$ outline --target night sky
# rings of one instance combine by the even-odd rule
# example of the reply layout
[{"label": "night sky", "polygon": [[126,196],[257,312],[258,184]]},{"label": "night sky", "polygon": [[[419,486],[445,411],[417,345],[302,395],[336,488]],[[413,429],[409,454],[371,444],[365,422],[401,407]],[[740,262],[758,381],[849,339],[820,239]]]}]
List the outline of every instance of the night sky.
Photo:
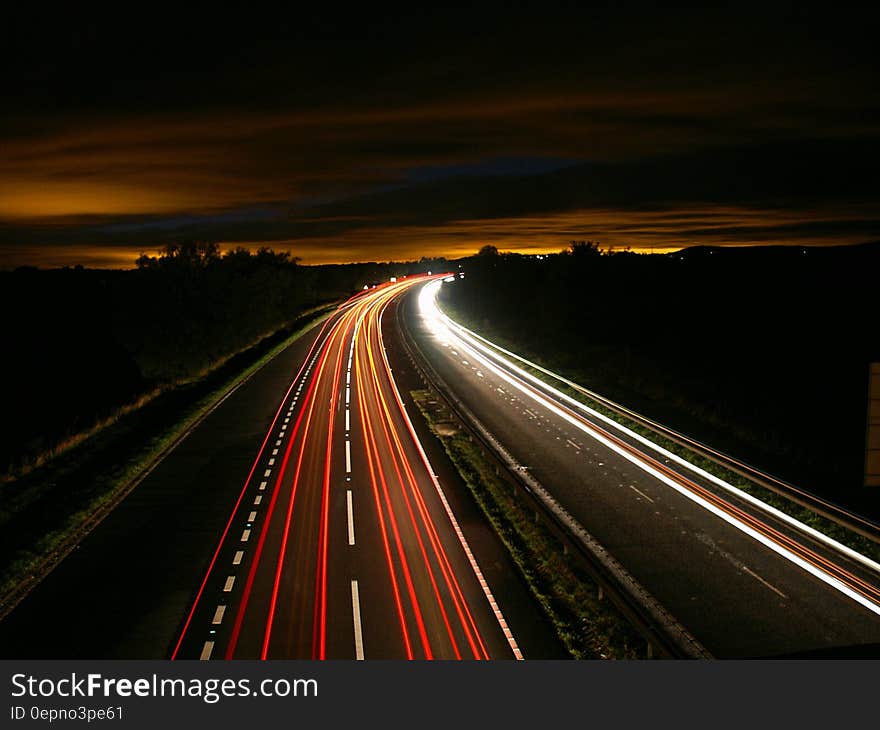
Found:
[{"label": "night sky", "polygon": [[598,240],[605,246],[662,251],[700,244],[849,244],[880,240],[880,108],[875,13],[828,4],[821,10],[737,3],[717,9],[647,9],[642,5],[620,3],[585,7],[543,4],[538,10],[414,10],[388,15],[369,5],[355,14],[340,6],[318,14],[292,11],[285,16],[247,4],[232,12],[210,4],[182,15],[148,5],[91,18],[80,10],[4,11],[0,42],[3,89],[0,122],[0,267],[73,265],[129,267],[138,254],[184,238],[287,249],[307,263],[460,256],[491,242],[504,251],[559,251],[572,239]]}]

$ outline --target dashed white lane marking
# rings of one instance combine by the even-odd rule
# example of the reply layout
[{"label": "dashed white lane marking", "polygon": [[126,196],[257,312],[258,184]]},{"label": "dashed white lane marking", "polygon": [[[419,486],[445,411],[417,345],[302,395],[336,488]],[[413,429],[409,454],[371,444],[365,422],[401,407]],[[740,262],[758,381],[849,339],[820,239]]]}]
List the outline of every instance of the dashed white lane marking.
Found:
[{"label": "dashed white lane marking", "polygon": [[482,372],[478,370],[477,369],[476,374],[478,377],[483,378],[484,376]]},{"label": "dashed white lane marking", "polygon": [[225,613],[226,607],[225,605],[217,605],[214,616],[212,620],[212,625],[218,625],[222,623],[222,620]]},{"label": "dashed white lane marking", "polygon": [[270,458],[268,462],[269,467],[270,466],[273,466],[275,462],[275,460],[274,458]]},{"label": "dashed white lane marking", "polygon": [[345,429],[346,431],[350,431],[350,410],[346,408],[345,415]]},{"label": "dashed white lane marking", "polygon": [[260,504],[262,500],[262,495],[257,495],[254,500],[254,505],[260,505]]},{"label": "dashed white lane marking", "polygon": [[235,581],[235,576],[228,576],[226,580],[225,584],[223,588],[223,592],[231,592]]},{"label": "dashed white lane marking", "polygon": [[750,575],[782,598],[787,600],[787,595],[764,579],[759,575],[744,565],[741,565],[742,569]]},{"label": "dashed white lane marking", "polygon": [[[598,442],[618,453],[639,468],[753,539],[875,614],[880,615],[880,609],[878,605],[833,576],[795,554],[790,550],[687,489],[677,482],[614,444],[579,421],[552,402],[527,391],[525,386],[514,381],[511,377],[489,363],[488,368],[539,402],[551,412],[587,433]],[[720,486],[742,498],[754,499],[753,504],[760,501],[707,472],[700,470],[674,454],[667,452],[635,432],[630,432],[631,436],[667,457],[664,461],[668,462],[670,457],[700,475],[713,481]],[[844,546],[800,523],[796,527],[809,533],[812,537],[824,541],[835,549],[845,552],[850,557],[857,560],[873,562]],[[761,507],[780,519],[795,519],[764,504]],[[515,371],[528,376],[525,372],[507,363]],[[557,390],[556,395],[569,398]],[[592,411],[593,415],[602,415]]]},{"label": "dashed white lane marking", "polygon": [[348,544],[351,546],[355,545],[354,521],[353,512],[352,490],[347,490],[346,496],[348,524]]},{"label": "dashed white lane marking", "polygon": [[346,406],[350,405],[350,386],[346,386],[345,396],[345,400]]},{"label": "dashed white lane marking", "polygon": [[243,558],[244,552],[242,550],[236,551],[232,562],[233,564],[234,565],[239,565],[241,562]]},{"label": "dashed white lane marking", "polygon": [[289,423],[290,418],[288,417],[286,417],[283,423],[285,424]]},{"label": "dashed white lane marking", "polygon": [[241,538],[241,542],[247,542],[249,539],[251,531],[250,529],[245,529],[242,534]]},{"label": "dashed white lane marking", "polygon": [[345,444],[346,469],[346,473],[351,473],[351,456],[350,441],[346,441]]},{"label": "dashed white lane marking", "polygon": [[274,448],[272,452],[272,456],[276,456],[278,453],[278,448]]},{"label": "dashed white lane marking", "polygon": [[206,641],[204,645],[201,653],[199,659],[203,661],[210,660],[214,645],[214,641]]},{"label": "dashed white lane marking", "polygon": [[347,371],[346,376],[346,384],[349,385],[350,383],[350,371]]},{"label": "dashed white lane marking", "polygon": [[266,469],[264,473],[264,477],[269,477],[271,474],[271,469]]},{"label": "dashed white lane marking", "polygon": [[652,503],[655,501],[643,492],[635,487],[631,485],[629,485],[631,489],[647,500]]},{"label": "dashed white lane marking", "polygon": [[256,519],[257,515],[257,511],[251,511],[248,517],[247,521],[253,523]]},{"label": "dashed white lane marking", "polygon": [[570,439],[566,439],[566,442],[574,448],[579,451],[580,451],[581,447]]},{"label": "dashed white lane marking", "polygon": [[265,490],[267,485],[267,483],[266,481],[262,481],[259,487],[260,490]]},{"label": "dashed white lane marking", "polygon": [[351,580],[351,587],[355,649],[356,660],[364,660],[364,651],[359,600],[359,592],[357,580]]},{"label": "dashed white lane marking", "polygon": [[279,438],[276,442],[276,446],[280,446],[282,442],[282,439]]}]

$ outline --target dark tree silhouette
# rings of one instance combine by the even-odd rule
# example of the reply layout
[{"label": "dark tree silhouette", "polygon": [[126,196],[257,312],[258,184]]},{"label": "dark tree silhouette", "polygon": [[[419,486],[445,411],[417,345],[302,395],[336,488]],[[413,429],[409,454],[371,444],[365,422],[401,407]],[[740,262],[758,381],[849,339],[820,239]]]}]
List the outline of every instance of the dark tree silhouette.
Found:
[{"label": "dark tree silhouette", "polygon": [[601,251],[598,242],[579,240],[571,240],[568,248],[563,252],[577,258],[586,258],[595,257],[601,255]]},{"label": "dark tree silhouette", "polygon": [[[4,345],[17,355],[3,359],[0,395],[5,417],[0,440],[0,470],[13,469],[101,419],[159,385],[191,381],[245,348],[292,323],[305,310],[328,301],[345,298],[369,283],[446,266],[446,261],[304,266],[288,252],[263,247],[253,251],[241,245],[223,253],[215,242],[185,240],[139,256],[134,270],[114,271],[73,268],[45,271],[31,266],[0,274],[0,301],[5,311],[16,313],[6,324]],[[54,416],[48,422],[43,415],[50,410]]]},{"label": "dark tree silhouette", "polygon": [[831,497],[843,485],[861,485],[864,462],[867,363],[880,359],[880,337],[863,323],[879,317],[875,275],[880,268],[880,245],[828,248],[769,247],[749,249],[693,248],[667,255],[602,252],[593,241],[572,241],[566,251],[541,259],[507,253],[496,257],[474,256],[464,264],[465,277],[442,289],[446,304],[478,330],[653,418],[710,443],[807,488],[828,488]]}]

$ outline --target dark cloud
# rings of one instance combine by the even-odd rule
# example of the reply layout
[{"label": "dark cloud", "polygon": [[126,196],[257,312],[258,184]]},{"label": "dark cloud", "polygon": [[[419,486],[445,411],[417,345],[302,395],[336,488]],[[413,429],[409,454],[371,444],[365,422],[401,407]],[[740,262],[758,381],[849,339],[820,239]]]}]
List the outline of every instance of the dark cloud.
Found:
[{"label": "dark cloud", "polygon": [[[51,21],[12,10],[0,34],[5,79],[0,132],[0,264],[72,262],[78,250],[93,263],[107,246],[107,261],[184,236],[250,243],[275,242],[318,260],[416,255],[420,245],[457,252],[492,235],[511,247],[562,246],[569,231],[603,231],[617,240],[626,232],[626,213],[666,209],[685,241],[716,242],[795,240],[799,214],[805,240],[846,243],[876,234],[878,112],[872,14],[855,10],[835,14],[797,6],[751,7],[739,3],[708,10],[613,4],[495,11],[418,9],[388,17],[364,7],[353,16],[331,10],[323,14],[227,13],[209,7],[166,16],[155,12],[90,20],[78,9]],[[725,236],[714,227],[687,227],[688,215],[714,207],[730,218]],[[651,227],[640,232],[639,245],[666,247],[674,235]],[[773,222],[758,226],[759,209]]]}]

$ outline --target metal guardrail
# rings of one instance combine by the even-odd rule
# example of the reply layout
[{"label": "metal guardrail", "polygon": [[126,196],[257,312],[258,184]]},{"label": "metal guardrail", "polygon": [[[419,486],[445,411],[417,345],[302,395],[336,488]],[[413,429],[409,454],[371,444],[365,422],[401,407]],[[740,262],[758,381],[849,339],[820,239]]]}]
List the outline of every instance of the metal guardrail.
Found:
[{"label": "metal guardrail", "polygon": [[604,407],[660,436],[676,443],[728,470],[751,481],[760,487],[772,492],[814,512],[839,525],[880,545],[880,524],[865,517],[749,465],[741,460],[719,451],[699,441],[656,422],[566,378],[503,348],[460,324],[454,323],[487,346],[568,386]]},{"label": "metal guardrail", "polygon": [[443,400],[465,429],[475,437],[487,454],[503,468],[512,483],[518,487],[522,497],[530,502],[544,522],[565,544],[573,548],[573,553],[609,599],[638,630],[652,648],[661,656],[669,658],[710,659],[712,655],[586,530],[529,472],[522,468],[458,397],[433,367],[405,325],[401,314],[402,306],[398,304],[397,315],[401,340],[413,365],[423,379]]}]

